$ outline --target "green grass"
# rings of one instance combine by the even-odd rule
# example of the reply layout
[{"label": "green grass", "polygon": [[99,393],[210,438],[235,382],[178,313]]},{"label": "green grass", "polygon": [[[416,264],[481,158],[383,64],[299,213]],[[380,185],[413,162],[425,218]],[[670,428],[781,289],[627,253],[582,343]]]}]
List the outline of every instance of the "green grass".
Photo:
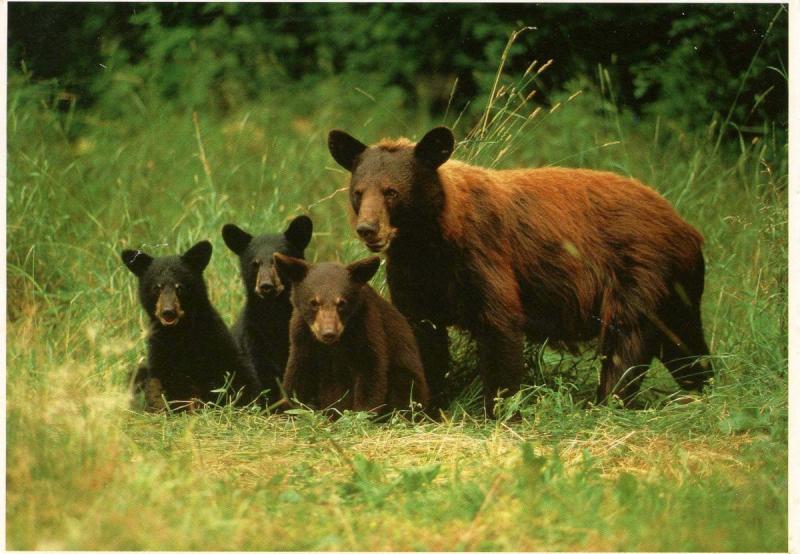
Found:
[{"label": "green grass", "polygon": [[[520,102],[534,82],[500,80],[487,118],[478,109],[440,121],[407,108],[397,93],[359,92],[344,78],[313,89],[265,96],[261,102],[224,113],[178,113],[155,100],[133,101],[126,119],[107,119],[101,111],[60,111],[52,105],[52,89],[12,76],[8,107],[7,546],[12,549],[593,550],[661,550],[770,551],[787,549],[787,149],[767,127],[759,138],[726,139],[715,149],[718,128],[711,120],[707,134],[687,135],[667,121],[637,121],[616,109],[604,79],[605,97],[591,81],[579,80],[552,113]],[[127,376],[144,354],[145,318],[135,296],[135,280],[118,260],[120,249],[139,246],[154,254],[176,253],[198,239],[209,238],[216,249],[206,273],[213,302],[230,324],[244,301],[235,258],[220,240],[221,225],[230,221],[257,232],[281,229],[297,213],[310,213],[316,228],[308,254],[311,260],[353,260],[367,255],[348,226],[343,188],[348,178],[326,153],[326,131],[340,127],[369,142],[385,135],[418,137],[439,123],[456,124],[457,157],[499,167],[565,165],[609,169],[634,176],[656,187],[706,236],[707,278],[703,321],[718,372],[713,389],[701,396],[684,396],[659,364],[650,371],[637,410],[591,406],[598,370],[591,350],[577,357],[531,346],[526,389],[502,404],[497,421],[479,414],[473,344],[455,334],[453,382],[466,389],[439,422],[373,421],[361,414],[347,414],[336,422],[306,411],[289,418],[223,407],[181,416],[148,415],[129,410]],[[385,293],[382,274],[373,283]]]}]

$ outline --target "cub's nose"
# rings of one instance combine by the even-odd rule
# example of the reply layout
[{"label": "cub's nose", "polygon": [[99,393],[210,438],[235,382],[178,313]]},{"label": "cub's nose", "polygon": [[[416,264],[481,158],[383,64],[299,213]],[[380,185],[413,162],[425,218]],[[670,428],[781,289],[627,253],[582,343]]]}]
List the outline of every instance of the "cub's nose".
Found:
[{"label": "cub's nose", "polygon": [[165,309],[161,311],[161,317],[165,320],[169,321],[174,320],[177,316],[177,311],[173,309]]},{"label": "cub's nose", "polygon": [[363,239],[368,241],[374,238],[377,232],[377,226],[372,223],[362,222],[357,225],[356,230],[358,235]]},{"label": "cub's nose", "polygon": [[270,283],[261,283],[258,288],[260,293],[265,295],[269,294],[273,291],[275,287]]},{"label": "cub's nose", "polygon": [[324,331],[321,336],[322,340],[325,342],[329,343],[335,341],[338,337],[337,333],[331,330],[327,330],[329,331]]}]

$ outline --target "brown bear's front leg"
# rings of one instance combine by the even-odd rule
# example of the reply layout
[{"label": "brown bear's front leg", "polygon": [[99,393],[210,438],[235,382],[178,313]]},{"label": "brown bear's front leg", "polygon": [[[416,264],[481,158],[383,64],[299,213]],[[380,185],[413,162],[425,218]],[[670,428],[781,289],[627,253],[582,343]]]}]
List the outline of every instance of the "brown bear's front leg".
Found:
[{"label": "brown bear's front leg", "polygon": [[[319,382],[319,409],[326,410],[336,410],[340,412],[354,409],[353,393],[352,386],[345,381],[334,378],[329,378]],[[337,417],[333,411],[330,412],[331,417]]]},{"label": "brown bear's front leg", "polygon": [[598,393],[598,402],[604,402],[612,396],[618,396],[625,405],[629,406],[639,390],[649,365],[657,350],[657,336],[654,329],[642,318],[638,323],[616,335],[611,335],[605,342],[602,349],[603,358]]},{"label": "brown bear's front leg", "polygon": [[355,378],[354,392],[353,409],[357,411],[370,411],[385,407],[387,403],[388,387],[388,359],[385,363],[380,364],[368,373],[361,373]]},{"label": "brown bear's front leg", "polygon": [[430,395],[430,406],[433,413],[442,408],[446,408],[449,399],[446,387],[445,375],[448,370],[450,358],[449,351],[449,340],[447,329],[444,325],[436,325],[426,319],[412,326],[417,343]]},{"label": "brown bear's front leg", "polygon": [[487,415],[493,418],[494,414],[494,400],[497,395],[502,397],[512,395],[518,391],[521,383],[523,372],[523,357],[524,335],[521,330],[502,330],[490,328],[477,335],[480,370],[484,386],[484,403]]},{"label": "brown bear's front leg", "polygon": [[307,344],[297,345],[293,343],[290,348],[290,353],[282,384],[283,391],[291,399],[293,395],[301,402],[305,404],[314,403],[317,399],[319,388],[319,375],[314,370],[314,361]]}]

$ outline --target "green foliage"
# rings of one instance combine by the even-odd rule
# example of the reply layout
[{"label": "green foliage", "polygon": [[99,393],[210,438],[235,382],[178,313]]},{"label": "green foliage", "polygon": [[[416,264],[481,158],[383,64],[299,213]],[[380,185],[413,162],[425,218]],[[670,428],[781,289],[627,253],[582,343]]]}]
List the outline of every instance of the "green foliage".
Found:
[{"label": "green foliage", "polygon": [[[740,127],[759,125],[766,119],[777,119],[781,125],[788,125],[788,115],[783,109],[788,99],[786,67],[788,52],[785,47],[788,36],[785,24],[787,13],[786,6],[772,5],[753,12],[729,5],[725,10],[725,17],[721,17],[715,6],[677,6],[683,16],[673,22],[667,35],[670,48],[655,44],[648,46],[646,59],[631,65],[631,72],[634,76],[634,97],[641,99],[649,96],[656,99],[646,108],[648,113],[660,115],[685,125],[692,123],[705,125],[710,122],[697,120],[695,114],[716,114],[733,122]],[[754,81],[754,74],[760,77]]]},{"label": "green foliage", "polygon": [[[547,88],[551,110],[523,102],[547,74],[513,70],[522,50],[500,33],[486,55],[506,57],[506,72],[489,66],[476,94],[487,101],[469,111],[451,110],[442,121],[421,104],[412,110],[400,85],[366,89],[335,70],[312,86],[288,74],[257,102],[232,102],[224,109],[198,107],[195,118],[180,98],[144,93],[147,86],[105,90],[90,109],[60,98],[62,83],[37,81],[35,75],[11,73],[8,102],[7,541],[11,549],[414,550],[787,550],[788,322],[788,151],[780,130],[765,122],[759,134],[720,134],[718,125],[688,132],[670,117],[637,117],[623,102],[613,64],[603,65],[602,79],[573,75],[562,90]],[[568,165],[611,170],[638,177],[657,189],[705,234],[708,275],[702,312],[717,371],[713,388],[701,395],[685,395],[657,363],[649,373],[635,410],[592,405],[599,362],[590,351],[565,355],[546,346],[528,345],[525,389],[498,405],[497,419],[487,420],[481,410],[474,345],[454,329],[451,385],[462,393],[437,422],[395,414],[379,421],[364,414],[345,413],[337,420],[303,408],[279,416],[228,407],[170,416],[129,411],[128,377],[143,355],[145,320],[137,303],[134,280],[117,258],[122,247],[145,247],[155,253],[176,252],[199,239],[208,237],[216,247],[207,274],[211,299],[229,323],[243,302],[236,259],[220,241],[220,227],[229,220],[255,230],[279,230],[298,213],[310,213],[315,225],[309,260],[353,260],[366,256],[346,221],[345,174],[329,159],[324,138],[331,127],[347,129],[370,142],[384,135],[418,137],[441,121],[454,127],[460,142],[455,156],[501,167]],[[176,11],[137,6],[141,26],[167,34],[182,21]],[[208,28],[215,20],[266,6],[208,6]],[[176,43],[162,56],[165,64],[191,51]],[[757,62],[747,82],[762,83],[765,70]],[[146,59],[131,55],[129,64],[152,71]],[[381,273],[372,283],[385,294],[385,277]],[[202,79],[216,83],[220,75],[210,70]],[[712,121],[711,113],[698,113],[697,120]]]},{"label": "green foliage", "polygon": [[556,94],[578,75],[594,75],[598,65],[609,66],[621,104],[639,113],[658,114],[697,128],[705,127],[714,115],[741,128],[757,127],[769,119],[785,129],[788,123],[787,100],[788,18],[784,5],[571,5],[499,4],[489,7],[476,4],[290,4],[283,3],[119,4],[92,7],[15,3],[9,6],[10,68],[30,70],[37,79],[56,78],[67,93],[78,96],[82,103],[98,102],[118,116],[130,109],[141,110],[156,97],[187,107],[228,111],[249,100],[264,100],[285,91],[289,82],[312,88],[336,75],[370,93],[396,88],[402,92],[406,106],[422,106],[439,116],[451,104],[458,112],[470,105],[481,106],[487,101],[485,83],[491,80],[511,32],[530,26],[508,53],[507,68],[518,75],[537,60],[540,65],[554,59],[552,69],[536,78],[541,89],[535,101],[550,107]]}]

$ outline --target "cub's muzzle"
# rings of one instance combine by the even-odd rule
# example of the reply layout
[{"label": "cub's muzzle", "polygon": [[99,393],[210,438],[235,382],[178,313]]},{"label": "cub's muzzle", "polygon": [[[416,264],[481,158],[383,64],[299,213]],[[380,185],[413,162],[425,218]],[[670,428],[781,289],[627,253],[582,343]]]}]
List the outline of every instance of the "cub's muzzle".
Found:
[{"label": "cub's muzzle", "polygon": [[340,338],[344,328],[336,309],[319,309],[313,322],[310,327],[316,339],[321,342],[328,345],[336,343]]},{"label": "cub's muzzle", "polygon": [[257,275],[255,287],[255,294],[262,298],[275,297],[281,294],[284,289],[282,282],[273,264],[266,265],[262,264]]},{"label": "cub's muzzle", "polygon": [[185,314],[181,307],[179,298],[174,287],[170,286],[166,286],[160,291],[155,310],[155,315],[161,324],[166,327],[172,327],[178,324],[180,320]]}]

